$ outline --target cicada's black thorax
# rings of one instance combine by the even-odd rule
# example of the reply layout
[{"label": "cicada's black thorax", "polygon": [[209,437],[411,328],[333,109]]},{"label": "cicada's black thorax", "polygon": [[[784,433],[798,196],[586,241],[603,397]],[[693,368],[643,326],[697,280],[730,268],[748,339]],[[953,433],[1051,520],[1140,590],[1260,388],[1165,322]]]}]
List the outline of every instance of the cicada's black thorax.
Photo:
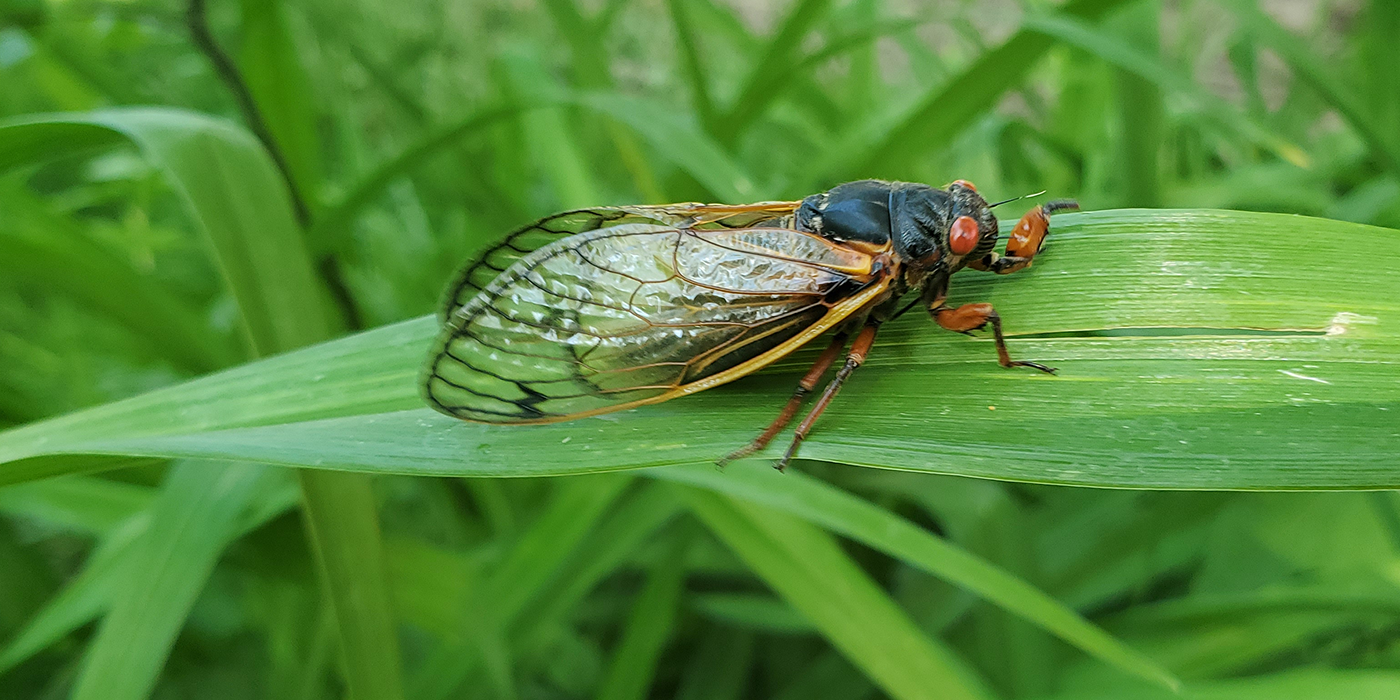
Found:
[{"label": "cicada's black thorax", "polygon": [[[985,201],[975,190],[960,183],[954,183],[944,190],[917,183],[864,180],[840,185],[828,191],[805,198],[796,213],[796,227],[838,241],[858,241],[876,244],[892,243],[895,255],[900,264],[915,270],[920,278],[930,274],[954,272],[969,261],[981,258],[994,248],[998,235],[997,223]],[[979,223],[980,239],[975,250],[964,256],[950,256],[947,251],[950,226],[960,216],[970,216]]]}]

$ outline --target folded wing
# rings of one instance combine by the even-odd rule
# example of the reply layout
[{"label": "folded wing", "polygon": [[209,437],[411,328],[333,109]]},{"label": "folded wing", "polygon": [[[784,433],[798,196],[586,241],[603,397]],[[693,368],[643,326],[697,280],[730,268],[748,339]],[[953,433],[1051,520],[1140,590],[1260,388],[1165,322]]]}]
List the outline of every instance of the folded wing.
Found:
[{"label": "folded wing", "polygon": [[527,423],[565,420],[659,401],[726,382],[772,362],[873,303],[887,289],[889,278],[871,253],[854,250],[811,234],[784,228],[680,228],[666,224],[634,222],[614,225],[554,241],[522,257],[449,314],[424,376],[424,390],[431,404],[454,417],[489,423]]},{"label": "folded wing", "polygon": [[530,252],[566,237],[614,226],[638,223],[697,229],[742,228],[791,214],[801,203],[797,201],[778,201],[741,205],[727,205],[692,203],[589,208],[563,212],[546,217],[513,232],[501,242],[486,250],[461,270],[444,295],[439,308],[439,316],[443,320],[486,287],[488,283]]}]

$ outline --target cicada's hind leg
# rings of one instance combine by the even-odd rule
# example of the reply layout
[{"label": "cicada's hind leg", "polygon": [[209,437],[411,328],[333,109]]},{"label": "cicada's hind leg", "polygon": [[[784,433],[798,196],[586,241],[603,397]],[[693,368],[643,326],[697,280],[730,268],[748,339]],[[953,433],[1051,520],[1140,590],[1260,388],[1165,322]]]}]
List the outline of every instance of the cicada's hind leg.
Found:
[{"label": "cicada's hind leg", "polygon": [[823,394],[808,414],[795,430],[792,442],[785,454],[775,465],[776,470],[783,471],[795,455],[801,443],[806,437],[817,420],[840,390],[845,381],[864,361],[874,341],[879,326],[878,322],[868,321],[855,338],[847,355],[846,361],[835,377],[827,386]]},{"label": "cicada's hind leg", "polygon": [[1056,200],[1033,208],[1024,215],[1012,230],[1003,255],[992,252],[982,259],[969,264],[971,268],[1003,274],[1009,274],[1030,266],[1034,258],[1040,251],[1049,232],[1049,216],[1058,211],[1076,210],[1080,207],[1074,200]]},{"label": "cicada's hind leg", "polygon": [[1012,360],[1007,349],[999,315],[990,303],[978,303],[966,304],[956,308],[944,306],[941,302],[930,308],[930,314],[939,325],[948,330],[964,333],[983,328],[990,324],[992,328],[1000,365],[1007,368],[1020,366],[1029,367],[1053,374],[1055,369],[1036,362]]},{"label": "cicada's hind leg", "polygon": [[746,457],[763,449],[793,418],[808,394],[815,389],[817,383],[834,362],[845,345],[847,337],[846,333],[836,333],[829,345],[818,357],[809,370],[800,381],[796,390],[779,415],[763,432],[747,445],[716,461],[721,468],[732,461]]}]

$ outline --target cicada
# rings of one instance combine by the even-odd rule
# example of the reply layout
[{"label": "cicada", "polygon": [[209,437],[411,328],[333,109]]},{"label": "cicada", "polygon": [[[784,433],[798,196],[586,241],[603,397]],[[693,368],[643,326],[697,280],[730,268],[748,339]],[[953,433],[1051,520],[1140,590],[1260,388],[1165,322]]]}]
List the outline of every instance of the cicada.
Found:
[{"label": "cicada", "polygon": [[518,230],[463,269],[447,290],[441,313],[443,325],[423,374],[423,395],[436,410],[463,420],[500,424],[530,424],[570,420],[665,401],[726,383],[765,367],[828,332],[831,338],[776,419],[752,442],[724,458],[721,463],[760,451],[794,418],[806,398],[845,350],[844,362],[799,426],[777,468],[783,469],[842,386],[867,357],[881,324],[920,304],[942,328],[964,333],[990,326],[1001,366],[1055,371],[1035,362],[1013,361],[1008,354],[999,316],[989,303],[946,306],[950,277],[965,267],[1003,274],[1028,267],[1048,236],[1050,213],[1078,206],[1067,199],[1032,208],[1016,225],[1002,255],[994,251],[1000,233],[991,207],[970,182],[958,180],[941,189],[914,183],[862,180],[794,201],[731,205],[697,203],[591,208],[552,215]]}]

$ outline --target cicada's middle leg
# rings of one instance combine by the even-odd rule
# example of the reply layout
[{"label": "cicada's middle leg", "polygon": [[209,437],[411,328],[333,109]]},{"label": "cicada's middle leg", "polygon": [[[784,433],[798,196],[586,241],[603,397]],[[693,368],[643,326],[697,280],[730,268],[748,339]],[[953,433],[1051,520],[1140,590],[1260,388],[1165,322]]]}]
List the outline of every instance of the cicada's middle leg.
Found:
[{"label": "cicada's middle leg", "polygon": [[1007,349],[1000,317],[990,303],[971,303],[955,308],[944,306],[941,301],[929,309],[930,314],[939,325],[948,330],[964,333],[983,328],[988,325],[992,327],[999,364],[1004,367],[1028,367],[1052,374],[1057,370],[1037,362],[1012,360]]}]

